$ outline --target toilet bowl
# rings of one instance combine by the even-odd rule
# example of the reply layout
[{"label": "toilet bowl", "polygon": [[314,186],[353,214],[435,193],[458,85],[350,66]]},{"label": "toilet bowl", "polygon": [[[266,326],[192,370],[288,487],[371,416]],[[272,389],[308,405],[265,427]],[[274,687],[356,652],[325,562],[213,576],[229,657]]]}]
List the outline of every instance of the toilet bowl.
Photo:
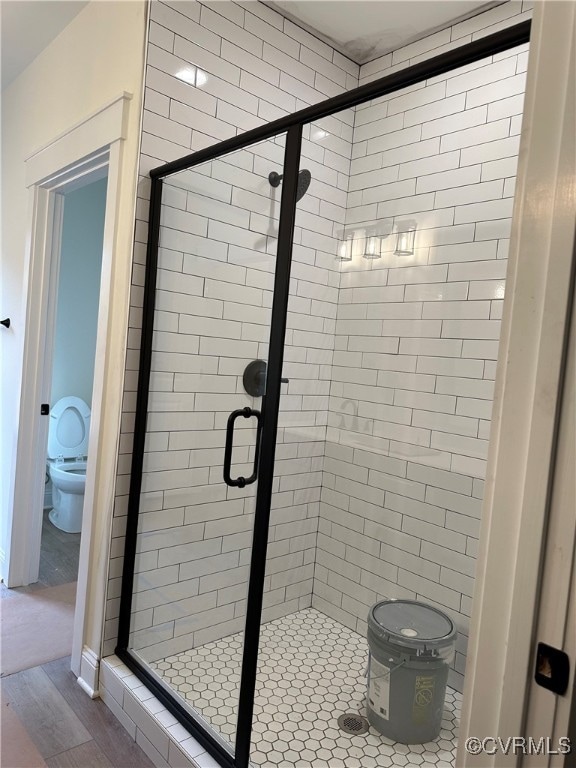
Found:
[{"label": "toilet bowl", "polygon": [[84,401],[75,397],[66,397],[58,401],[51,410],[48,443],[48,470],[53,488],[53,508],[49,514],[49,518],[54,525],[65,532],[76,533],[81,532],[83,507],[86,477],[86,467],[90,417],[90,409]]}]

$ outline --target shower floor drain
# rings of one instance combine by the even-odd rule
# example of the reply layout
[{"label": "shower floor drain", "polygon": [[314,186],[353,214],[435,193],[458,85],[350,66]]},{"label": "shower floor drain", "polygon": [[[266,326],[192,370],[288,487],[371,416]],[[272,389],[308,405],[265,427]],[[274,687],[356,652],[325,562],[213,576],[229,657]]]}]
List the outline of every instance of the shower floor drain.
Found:
[{"label": "shower floor drain", "polygon": [[347,734],[355,735],[367,733],[369,729],[369,724],[367,719],[360,715],[353,713],[345,713],[339,717],[337,722],[340,729]]}]

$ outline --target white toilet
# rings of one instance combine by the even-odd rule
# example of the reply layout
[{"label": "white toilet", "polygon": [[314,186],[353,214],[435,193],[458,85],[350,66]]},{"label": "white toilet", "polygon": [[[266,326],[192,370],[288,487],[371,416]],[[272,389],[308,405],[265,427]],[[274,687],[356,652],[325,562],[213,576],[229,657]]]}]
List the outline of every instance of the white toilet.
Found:
[{"label": "white toilet", "polygon": [[60,399],[53,407],[50,414],[48,445],[48,469],[53,488],[53,508],[49,515],[51,522],[64,532],[75,533],[81,532],[83,507],[86,477],[86,467],[91,408],[81,399],[73,396]]}]

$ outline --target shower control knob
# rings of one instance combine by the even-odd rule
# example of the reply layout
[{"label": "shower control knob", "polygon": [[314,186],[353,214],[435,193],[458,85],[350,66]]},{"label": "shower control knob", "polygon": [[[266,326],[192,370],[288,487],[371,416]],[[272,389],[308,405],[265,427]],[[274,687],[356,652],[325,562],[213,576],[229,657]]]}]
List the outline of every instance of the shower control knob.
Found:
[{"label": "shower control knob", "polygon": [[[243,375],[243,385],[246,393],[254,397],[261,397],[265,394],[266,388],[266,377],[267,365],[264,360],[257,359],[249,363],[246,368]],[[281,378],[281,383],[289,383],[288,378]]]},{"label": "shower control knob", "polygon": [[246,393],[254,397],[261,397],[264,395],[266,386],[266,362],[262,360],[253,360],[246,368],[243,375],[243,385]]}]

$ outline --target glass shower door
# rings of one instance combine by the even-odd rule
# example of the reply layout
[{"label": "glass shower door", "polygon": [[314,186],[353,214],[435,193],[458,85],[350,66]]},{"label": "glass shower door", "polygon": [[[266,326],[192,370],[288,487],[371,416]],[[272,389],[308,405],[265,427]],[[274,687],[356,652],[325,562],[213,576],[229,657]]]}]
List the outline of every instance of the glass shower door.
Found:
[{"label": "glass shower door", "polygon": [[[265,572],[250,760],[253,765],[264,766],[283,764],[331,765],[332,753],[315,755],[328,723],[322,718],[335,709],[334,684],[338,685],[340,670],[331,664],[338,655],[344,664],[355,650],[343,627],[337,629],[323,613],[321,600],[312,601],[314,580],[325,566],[324,551],[318,555],[318,543],[326,529],[319,529],[319,511],[322,487],[340,273],[339,250],[345,224],[347,190],[337,169],[318,162],[316,158],[332,151],[332,163],[342,169],[349,160],[354,112],[349,110],[304,126],[298,169],[299,184],[295,216],[281,391]],[[343,765],[335,758],[334,765]]]},{"label": "glass shower door", "polygon": [[157,278],[154,293],[154,320],[131,612],[129,650],[197,721],[209,725],[226,751],[235,744],[254,521],[262,414],[273,299],[281,189],[272,187],[267,177],[272,170],[282,173],[285,139],[282,135],[174,174],[163,181],[160,216]]}]

